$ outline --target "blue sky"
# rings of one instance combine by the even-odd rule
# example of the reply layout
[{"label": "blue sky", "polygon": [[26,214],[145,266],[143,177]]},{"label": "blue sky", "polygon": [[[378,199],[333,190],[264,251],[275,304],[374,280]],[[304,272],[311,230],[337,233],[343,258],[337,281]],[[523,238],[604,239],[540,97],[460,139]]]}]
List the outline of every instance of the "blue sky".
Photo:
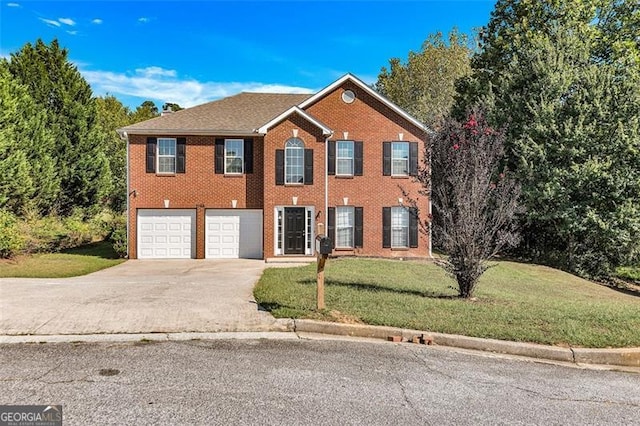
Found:
[{"label": "blue sky", "polygon": [[157,103],[174,102],[187,107],[243,91],[310,92],[319,90],[348,71],[371,84],[391,57],[406,58],[410,50],[417,51],[428,35],[437,31],[447,33],[454,27],[466,33],[486,24],[495,0],[403,1],[202,1],[48,1],[2,0],[0,11],[0,55],[6,56],[41,37],[47,43],[56,37],[69,51],[69,57],[78,67],[97,95],[112,94],[132,108],[149,98]]}]

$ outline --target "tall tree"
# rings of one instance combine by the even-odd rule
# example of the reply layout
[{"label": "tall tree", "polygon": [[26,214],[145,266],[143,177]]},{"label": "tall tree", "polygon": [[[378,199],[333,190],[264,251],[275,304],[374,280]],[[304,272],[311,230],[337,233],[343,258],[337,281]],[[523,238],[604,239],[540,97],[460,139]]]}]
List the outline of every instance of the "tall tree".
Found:
[{"label": "tall tree", "polygon": [[146,100],[139,106],[136,109],[131,115],[131,123],[136,123],[147,120],[153,118],[158,117],[160,114],[157,107],[153,101]]},{"label": "tall tree", "polygon": [[109,160],[112,181],[111,185],[112,191],[109,197],[109,202],[112,208],[116,211],[124,211],[126,204],[126,142],[122,140],[116,132],[116,129],[123,127],[131,123],[130,110],[111,94],[106,96],[95,98],[97,115],[96,128],[96,137],[100,140],[106,155]]},{"label": "tall tree", "polygon": [[60,181],[56,171],[56,162],[52,154],[55,147],[54,135],[47,126],[46,111],[35,103],[28,94],[27,88],[17,82],[9,72],[7,62],[3,59],[0,63],[0,208],[7,208],[17,215],[28,209],[35,209],[41,213],[48,213],[58,195]]},{"label": "tall tree", "polygon": [[47,111],[48,127],[53,131],[55,138],[54,153],[57,158],[58,174],[61,180],[61,190],[57,208],[62,213],[67,213],[75,207],[87,207],[99,204],[108,193],[111,180],[108,161],[99,142],[92,134],[96,116],[95,106],[90,87],[73,64],[68,61],[68,51],[60,47],[55,39],[48,45],[39,39],[34,45],[28,43],[16,53],[12,53],[8,64],[9,70],[17,81],[27,87],[28,92],[35,102]]},{"label": "tall tree", "polygon": [[461,94],[456,108],[459,115],[469,105],[480,101],[492,106],[491,120],[498,125],[508,123],[507,144],[508,159],[523,186],[523,199],[528,211],[524,221],[524,250],[540,259],[558,263],[568,269],[589,276],[605,276],[617,265],[640,260],[640,74],[637,61],[620,52],[637,52],[637,31],[628,31],[638,17],[638,2],[593,0],[555,0],[544,2],[529,0],[499,0],[488,25],[481,35],[482,50],[473,59],[474,73],[460,86]]},{"label": "tall tree", "polygon": [[183,109],[179,104],[175,103],[165,102],[167,103],[163,104],[162,109],[164,111],[168,111],[169,109],[173,112],[175,112],[179,111]]},{"label": "tall tree", "polygon": [[423,44],[420,52],[409,52],[408,60],[404,63],[398,58],[391,58],[389,69],[383,67],[375,85],[376,90],[431,127],[436,127],[448,113],[453,103],[455,91],[455,82],[461,77],[468,75],[471,70],[470,64],[471,52],[467,36],[458,32],[454,29],[450,32],[445,42],[441,33],[431,34]]}]

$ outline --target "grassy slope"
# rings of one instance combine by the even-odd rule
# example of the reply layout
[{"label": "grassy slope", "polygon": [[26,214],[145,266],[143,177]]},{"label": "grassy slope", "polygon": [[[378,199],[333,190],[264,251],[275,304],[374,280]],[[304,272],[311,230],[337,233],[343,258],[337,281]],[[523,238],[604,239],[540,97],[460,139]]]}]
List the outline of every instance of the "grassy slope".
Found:
[{"label": "grassy slope", "polygon": [[327,311],[322,313],[315,312],[315,265],[299,268],[276,268],[266,270],[255,290],[256,299],[276,316],[332,319],[337,316],[351,318],[370,324],[403,327],[464,335],[549,344],[594,347],[613,347],[640,346],[640,298],[624,294],[551,268],[535,265],[501,262],[484,274],[476,293],[477,301],[467,301],[456,298],[455,282],[446,276],[442,270],[433,264],[365,259],[342,259],[328,261],[326,272],[326,291]]},{"label": "grassy slope", "polygon": [[52,253],[21,257],[15,260],[5,261],[0,262],[0,277],[41,278],[59,278],[83,275],[113,266],[122,263],[125,259],[119,259],[109,243],[99,242],[57,253]]}]

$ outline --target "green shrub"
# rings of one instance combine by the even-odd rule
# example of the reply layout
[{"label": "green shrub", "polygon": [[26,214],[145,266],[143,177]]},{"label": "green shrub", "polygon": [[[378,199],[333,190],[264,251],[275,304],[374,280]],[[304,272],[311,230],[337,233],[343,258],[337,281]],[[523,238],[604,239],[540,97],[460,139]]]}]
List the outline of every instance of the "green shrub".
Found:
[{"label": "green shrub", "polygon": [[0,211],[0,258],[10,258],[20,253],[24,247],[24,240],[21,235],[16,216],[10,212],[2,209]]},{"label": "green shrub", "polygon": [[112,230],[109,236],[109,240],[112,244],[113,249],[119,256],[123,258],[127,257],[127,239],[126,216],[123,214],[118,216],[114,217]]}]

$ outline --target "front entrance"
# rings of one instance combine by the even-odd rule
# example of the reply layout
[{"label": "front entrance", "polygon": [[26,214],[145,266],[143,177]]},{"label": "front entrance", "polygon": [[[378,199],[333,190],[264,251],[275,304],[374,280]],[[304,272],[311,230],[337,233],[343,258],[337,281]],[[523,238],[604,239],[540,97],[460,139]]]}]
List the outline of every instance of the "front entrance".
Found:
[{"label": "front entrance", "polygon": [[284,210],[284,232],[285,236],[284,241],[284,254],[296,254],[305,255],[305,213],[306,209],[303,207],[286,207]]}]

